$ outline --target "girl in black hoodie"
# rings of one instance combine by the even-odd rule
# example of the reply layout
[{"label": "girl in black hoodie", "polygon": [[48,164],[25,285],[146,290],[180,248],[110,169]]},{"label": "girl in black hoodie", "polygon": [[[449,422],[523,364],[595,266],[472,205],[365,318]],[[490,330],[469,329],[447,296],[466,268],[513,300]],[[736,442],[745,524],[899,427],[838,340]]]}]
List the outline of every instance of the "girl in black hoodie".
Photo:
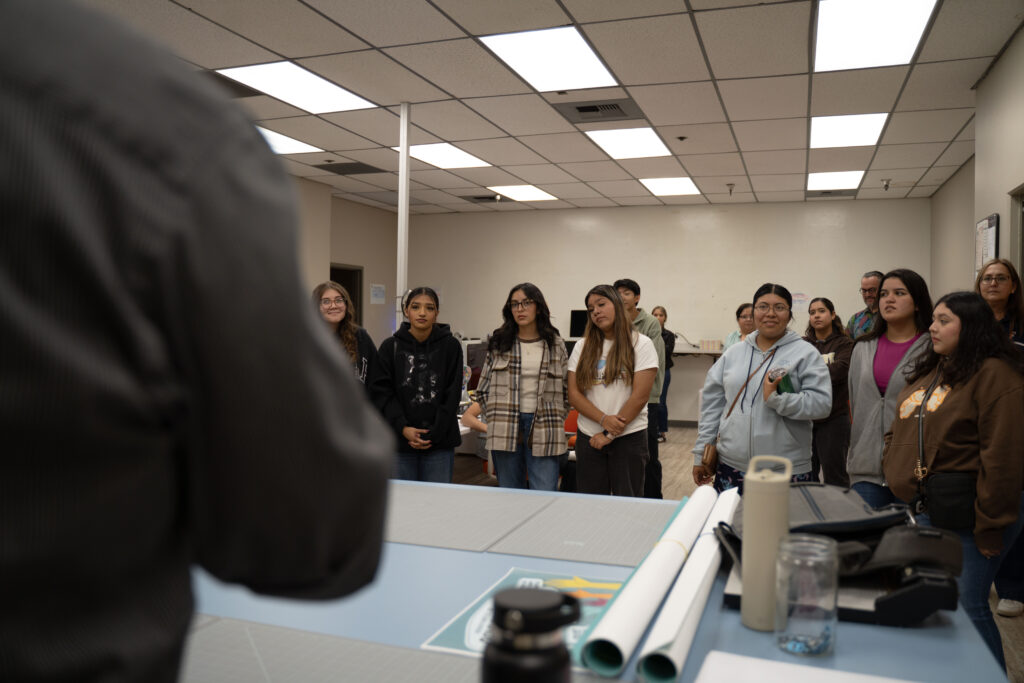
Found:
[{"label": "girl in black hoodie", "polygon": [[440,303],[436,292],[427,286],[410,290],[403,303],[403,311],[407,319],[394,334],[381,343],[372,375],[371,394],[374,402],[399,438],[399,451],[395,477],[399,479],[450,483],[452,476],[455,449],[461,442],[458,424],[458,411],[463,375],[463,358],[461,345],[452,335],[448,325],[436,323]]}]

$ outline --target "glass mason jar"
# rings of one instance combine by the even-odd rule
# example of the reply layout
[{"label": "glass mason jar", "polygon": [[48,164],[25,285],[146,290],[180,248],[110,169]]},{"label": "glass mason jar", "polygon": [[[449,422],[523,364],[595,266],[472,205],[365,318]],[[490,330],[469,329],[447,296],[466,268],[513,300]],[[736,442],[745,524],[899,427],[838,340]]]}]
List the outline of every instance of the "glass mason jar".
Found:
[{"label": "glass mason jar", "polygon": [[781,539],[777,557],[775,632],[776,642],[783,651],[799,655],[814,656],[831,654],[836,638],[837,616],[838,560],[836,540],[824,536],[809,534],[788,534]]}]

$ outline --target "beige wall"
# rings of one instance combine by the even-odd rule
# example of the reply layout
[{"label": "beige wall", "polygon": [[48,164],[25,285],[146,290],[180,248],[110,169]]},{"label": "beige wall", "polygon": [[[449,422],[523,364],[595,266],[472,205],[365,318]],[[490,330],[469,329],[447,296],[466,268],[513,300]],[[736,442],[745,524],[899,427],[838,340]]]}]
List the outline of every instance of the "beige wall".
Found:
[{"label": "beige wall", "polygon": [[970,159],[931,197],[931,267],[932,275],[930,285],[934,299],[950,291],[973,288],[974,270],[974,221],[975,159]]},{"label": "beige wall", "polygon": [[296,195],[299,206],[299,256],[301,272],[307,289],[311,291],[318,284],[328,278],[330,263],[329,255],[331,240],[331,187],[299,178],[295,178]]},{"label": "beige wall", "polygon": [[[1020,267],[1019,216],[1011,216],[1011,200],[1008,193],[1024,185],[1024,32],[1019,32],[976,91],[975,152],[976,157],[974,219],[977,220],[998,212],[1000,222],[999,255],[1011,259]],[[1011,230],[1011,226],[1017,226],[1017,231]]]},{"label": "beige wall", "polygon": [[[330,263],[363,268],[363,300],[357,304],[362,312],[363,325],[377,345],[394,331],[394,301],[396,281],[397,217],[396,213],[332,197],[330,217],[330,236],[329,249],[324,250],[326,260]],[[385,304],[370,304],[371,287],[374,283],[384,285],[386,294]]]}]

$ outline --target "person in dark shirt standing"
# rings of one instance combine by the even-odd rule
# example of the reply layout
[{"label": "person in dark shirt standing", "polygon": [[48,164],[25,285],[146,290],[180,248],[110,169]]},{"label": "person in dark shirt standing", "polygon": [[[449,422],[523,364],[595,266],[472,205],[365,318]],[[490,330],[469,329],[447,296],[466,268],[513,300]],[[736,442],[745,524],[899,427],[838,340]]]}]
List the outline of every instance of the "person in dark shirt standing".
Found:
[{"label": "person in dark shirt standing", "polygon": [[844,487],[849,487],[849,477],[846,470],[846,456],[850,441],[851,423],[849,400],[848,375],[854,343],[847,335],[830,299],[818,297],[811,300],[808,311],[809,323],[804,338],[816,348],[828,367],[832,386],[832,410],[829,416],[814,422],[812,442],[812,479],[817,482],[820,471],[824,483]]},{"label": "person in dark shirt standing", "polygon": [[868,334],[872,331],[879,316],[878,302],[879,298],[879,289],[884,275],[879,271],[871,271],[864,274],[861,279],[860,293],[866,308],[852,315],[846,326],[846,332],[854,341]]},{"label": "person in dark shirt standing", "polygon": [[655,306],[652,310],[652,316],[658,320],[661,326],[661,334],[665,349],[665,370],[660,397],[660,408],[658,412],[658,442],[665,442],[668,429],[667,393],[671,378],[671,369],[674,365],[672,357],[676,340],[675,334],[666,328],[667,312],[663,306]]},{"label": "person in dark shirt standing", "polygon": [[0,7],[0,163],[0,434],[0,681],[175,682],[193,607],[190,567],[198,563],[217,578],[272,595],[327,599],[351,593],[373,579],[381,552],[387,475],[394,442],[312,309],[299,276],[292,183],[246,116],[189,67],[111,22],[70,3],[5,0]]}]

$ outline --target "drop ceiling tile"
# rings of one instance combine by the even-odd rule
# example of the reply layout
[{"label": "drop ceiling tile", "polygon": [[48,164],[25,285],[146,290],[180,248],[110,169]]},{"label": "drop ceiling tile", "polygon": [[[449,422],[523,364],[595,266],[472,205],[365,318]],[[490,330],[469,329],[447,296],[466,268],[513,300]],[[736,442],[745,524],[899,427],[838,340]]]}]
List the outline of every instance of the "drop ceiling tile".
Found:
[{"label": "drop ceiling tile", "polygon": [[881,141],[882,145],[951,141],[973,114],[973,109],[943,109],[928,111],[900,112],[892,114]]},{"label": "drop ceiling tile", "polygon": [[529,202],[524,202],[523,205],[536,209],[545,209],[549,210],[556,209],[571,209],[576,208],[575,205],[567,201],[559,200],[552,201]]},{"label": "drop ceiling tile", "polygon": [[325,171],[303,163],[279,155],[279,159],[285,169],[290,175],[298,177],[306,177],[323,175]]},{"label": "drop ceiling tile", "polygon": [[415,206],[410,206],[409,210],[411,214],[429,214],[448,213],[452,213],[452,210],[442,206],[428,205],[419,205]]},{"label": "drop ceiling tile", "polygon": [[527,94],[484,98],[472,98],[464,100],[466,104],[511,135],[517,136],[522,135],[567,132],[572,132],[575,128],[546,101],[537,95]]},{"label": "drop ceiling tile", "polygon": [[650,193],[642,184],[635,180],[614,180],[610,181],[599,181],[588,183],[591,187],[599,192],[603,195],[611,198],[643,196],[650,196]]},{"label": "drop ceiling tile", "polygon": [[665,157],[620,160],[619,164],[635,178],[651,178],[680,177],[686,174],[676,157]]},{"label": "drop ceiling tile", "polygon": [[459,148],[481,159],[497,166],[535,164],[542,164],[545,160],[520,142],[510,137],[482,140],[459,142]]},{"label": "drop ceiling tile", "polygon": [[497,211],[525,211],[532,210],[534,207],[530,205],[514,201],[502,201],[490,205]]},{"label": "drop ceiling tile", "polygon": [[973,117],[970,122],[965,127],[958,135],[956,139],[958,141],[975,140],[975,120]]},{"label": "drop ceiling tile", "polygon": [[486,167],[482,168],[474,168],[452,169],[448,171],[482,187],[495,186],[518,185],[523,184],[521,180],[500,168],[492,167]]},{"label": "drop ceiling tile", "polygon": [[560,164],[560,168],[577,179],[583,181],[627,180],[631,178],[630,174],[623,169],[620,165],[612,161],[601,161],[599,162],[588,162],[566,163]]},{"label": "drop ceiling tile", "polygon": [[254,120],[271,119],[306,115],[305,111],[287,104],[275,98],[265,95],[251,97],[235,98],[235,102],[243,106]]},{"label": "drop ceiling tile", "polygon": [[803,191],[806,186],[807,176],[804,174],[779,174],[775,175],[751,175],[750,180],[755,192],[759,194],[763,191],[769,192],[776,191],[793,191],[798,190]]},{"label": "drop ceiling tile", "polygon": [[563,4],[573,16],[578,23],[624,19],[633,17],[666,14],[686,11],[686,6],[684,0],[631,0],[627,3],[617,0],[563,0]]},{"label": "drop ceiling tile", "polygon": [[914,67],[895,108],[899,111],[965,107],[975,107],[975,93],[972,89],[991,61],[990,57],[976,59],[947,62],[919,64]]},{"label": "drop ceiling tile", "polygon": [[910,191],[907,196],[909,198],[930,197],[935,191],[939,189],[939,186],[923,186],[919,185]]},{"label": "drop ceiling tile", "polygon": [[415,181],[429,187],[441,189],[464,188],[466,184],[466,180],[441,169],[434,169],[432,170],[410,171],[410,180]]},{"label": "drop ceiling tile", "polygon": [[591,131],[628,129],[649,127],[647,121],[640,119],[634,119],[632,120],[587,122],[576,124],[577,129],[584,132]]},{"label": "drop ceiling tile", "polygon": [[680,156],[679,159],[689,174],[693,176],[716,176],[741,174],[745,173],[741,156],[737,153],[725,153],[723,154],[705,154]]},{"label": "drop ceiling tile", "polygon": [[358,179],[359,176],[342,176],[334,174],[329,176],[321,176],[311,179],[341,190],[356,193],[364,193],[375,192],[381,190],[379,184],[371,184]]},{"label": "drop ceiling tile", "polygon": [[732,126],[742,151],[778,150],[793,149],[806,149],[808,143],[807,132],[807,118],[795,118],[793,119],[779,119],[759,121],[749,121],[733,123]]},{"label": "drop ceiling tile", "polygon": [[930,169],[919,179],[918,183],[925,186],[932,185],[941,185],[954,175],[960,166],[944,166],[936,165]]},{"label": "drop ceiling tile", "polygon": [[601,197],[598,193],[590,187],[584,183],[560,183],[556,184],[548,184],[538,185],[539,188],[561,199],[569,199],[574,200],[584,198]]},{"label": "drop ceiling tile", "polygon": [[731,196],[727,194],[710,194],[705,196],[709,203],[714,204],[741,203],[753,203],[755,200],[755,195],[752,193],[743,193],[735,192]]},{"label": "drop ceiling tile", "polygon": [[879,147],[871,166],[871,170],[925,167],[931,166],[947,146],[943,143],[884,145]]},{"label": "drop ceiling tile", "polygon": [[[313,165],[325,163],[342,163],[354,161],[344,156],[327,151],[319,151],[306,153],[279,155],[280,159],[288,159],[309,165]],[[321,169],[318,175],[327,175]]]},{"label": "drop ceiling tile", "polygon": [[[400,117],[387,109],[376,108],[324,114],[320,117],[383,146],[396,147],[400,144],[400,132],[401,122]],[[410,144],[426,144],[440,142],[440,139],[415,126],[410,125]]]},{"label": "drop ceiling tile", "polygon": [[965,140],[963,141],[955,141],[949,147],[939,158],[936,162],[936,166],[952,166],[959,167],[971,157],[974,155],[974,140]]},{"label": "drop ceiling tile", "polygon": [[811,2],[794,2],[780,5],[766,5],[733,9],[699,12],[695,17],[715,78],[736,78],[803,73],[808,71],[808,31]]},{"label": "drop ceiling tile", "polygon": [[909,187],[892,187],[887,191],[880,188],[870,188],[862,189],[857,192],[856,199],[902,199],[906,197],[911,188]]},{"label": "drop ceiling tile", "polygon": [[368,197],[350,193],[337,193],[334,196],[350,201],[386,210],[393,213],[396,213],[396,207],[375,200]]},{"label": "drop ceiling tile", "polygon": [[407,101],[413,103],[447,98],[447,94],[432,85],[408,69],[392,60],[380,52],[369,50],[299,60],[299,64],[331,80],[345,88],[377,104],[385,106]]},{"label": "drop ceiling tile", "polygon": [[[732,7],[742,6],[751,4],[750,0],[691,0],[690,5],[695,10],[718,9]],[[759,0],[757,4],[766,4],[780,2],[786,2],[789,0]]]},{"label": "drop ceiling tile", "polygon": [[[366,2],[362,0],[305,0],[305,2],[356,35],[378,47],[414,43],[418,43],[464,37],[464,32],[428,3],[421,0],[389,0],[385,2]],[[339,50],[327,50],[334,53]]]},{"label": "drop ceiling tile", "polygon": [[888,112],[892,109],[908,71],[908,66],[890,67],[819,73],[813,74],[811,96],[811,116],[819,116]]},{"label": "drop ceiling tile", "polygon": [[623,206],[640,206],[657,205],[659,206],[663,204],[662,200],[671,199],[670,197],[657,197],[649,195],[647,196],[623,197],[616,197],[615,200],[618,205]]},{"label": "drop ceiling tile", "polygon": [[616,78],[623,85],[670,83],[707,80],[709,76],[689,15],[672,15],[585,25],[583,30]]},{"label": "drop ceiling tile", "polygon": [[463,186],[446,190],[456,198],[451,201],[445,202],[445,205],[454,205],[460,203],[471,203],[467,198],[489,195],[493,195],[494,193],[481,186],[475,186],[467,187],[467,181],[463,180]]},{"label": "drop ceiling tile", "polygon": [[718,81],[719,87],[726,111],[731,121],[800,117],[807,115],[808,84],[809,78],[805,75]]},{"label": "drop ceiling tile", "polygon": [[[704,124],[657,127],[657,131],[662,140],[664,140],[672,152],[679,155],[718,153],[733,152],[737,149],[730,126],[724,123],[717,124]],[[685,140],[678,140],[682,136]]]},{"label": "drop ceiling tile", "polygon": [[575,198],[571,200],[571,203],[577,207],[584,208],[595,208],[614,207],[619,205],[613,201],[603,197],[595,197],[593,198]]},{"label": "drop ceiling tile", "polygon": [[920,61],[934,61],[996,55],[1024,19],[1024,5],[1018,0],[985,0],[982,11],[977,0],[945,0],[921,52]]},{"label": "drop ceiling tile", "polygon": [[860,147],[820,148],[809,150],[808,165],[808,172],[832,172],[856,170],[866,170],[875,152],[875,146],[858,146]]},{"label": "drop ceiling tile", "polygon": [[[398,173],[400,160],[398,152],[389,148],[375,147],[370,149],[358,150],[352,150],[344,152],[345,156],[355,161],[359,161],[387,171]],[[436,167],[416,159],[410,157],[410,172],[435,170]]]},{"label": "drop ceiling tile", "polygon": [[925,173],[926,168],[911,168],[909,169],[897,169],[875,170],[865,173],[861,186],[862,189],[876,188],[882,189],[882,180],[887,178],[890,182],[890,191],[900,188],[908,189],[914,186]]},{"label": "drop ceiling tile", "polygon": [[742,155],[746,165],[746,169],[749,174],[759,174],[805,173],[807,163],[807,150],[795,150],[751,152],[746,152]]},{"label": "drop ceiling tile", "polygon": [[468,202],[457,204],[444,204],[443,207],[455,212],[463,213],[476,212],[491,212],[495,210],[492,206]]},{"label": "drop ceiling tile", "polygon": [[805,200],[805,195],[803,190],[798,192],[794,191],[768,191],[764,192],[758,191],[756,195],[758,202],[801,202]]},{"label": "drop ceiling tile", "polygon": [[183,59],[208,69],[215,69],[281,60],[279,56],[185,8],[162,0],[144,0],[128,3],[118,0],[90,0],[89,5],[119,18],[137,30],[167,46]]},{"label": "drop ceiling tile", "polygon": [[188,8],[243,36],[288,58],[347,51],[365,48],[367,44],[336,24],[296,0],[188,0]]},{"label": "drop ceiling tile", "polygon": [[624,88],[612,87],[607,88],[596,88],[582,89],[567,91],[557,91],[540,93],[542,97],[549,102],[554,103],[574,102],[583,101],[600,101],[627,98],[628,94]]},{"label": "drop ceiling tile", "polygon": [[484,119],[460,102],[455,100],[440,101],[415,105],[410,108],[410,118],[413,123],[444,140],[455,142],[463,140],[505,137],[505,133]]},{"label": "drop ceiling tile", "polygon": [[577,179],[567,173],[557,166],[550,164],[537,164],[539,165],[509,166],[505,166],[504,169],[531,184],[552,183],[572,183]]},{"label": "drop ceiling tile", "polygon": [[678,195],[674,196],[668,196],[658,197],[665,205],[684,205],[707,204],[708,200],[702,195]]},{"label": "drop ceiling tile", "polygon": [[724,121],[726,118],[715,90],[711,82],[681,84],[636,86],[628,89],[630,96],[635,100],[652,124],[659,126],[681,124],[691,124]]},{"label": "drop ceiling tile", "polygon": [[325,150],[337,151],[341,150],[360,149],[375,147],[375,143],[340,128],[326,121],[315,116],[292,117],[270,120],[262,123],[263,127],[280,133]]},{"label": "drop ceiling tile", "polygon": [[454,201],[455,197],[451,194],[438,189],[432,189],[428,190],[418,190],[414,192],[410,192],[411,197],[416,199],[434,204],[441,204]]},{"label": "drop ceiling tile", "polygon": [[[372,173],[368,174],[360,174],[360,181],[368,183],[377,187],[389,190],[397,191],[398,187],[398,176],[394,173]],[[410,189],[411,192],[411,184]]]},{"label": "drop ceiling tile", "polygon": [[511,2],[504,0],[433,0],[435,5],[470,33],[480,35],[531,30],[559,26],[570,23],[570,18],[565,14],[554,0],[518,0]]},{"label": "drop ceiling tile", "polygon": [[607,155],[584,135],[580,133],[561,133],[559,134],[520,136],[519,140],[550,161],[556,163],[607,160]]},{"label": "drop ceiling tile", "polygon": [[743,175],[731,176],[695,177],[692,179],[703,194],[728,194],[729,190],[728,185],[733,184],[733,194],[740,193],[751,193],[751,186],[747,176]]},{"label": "drop ceiling tile", "polygon": [[393,57],[423,77],[456,97],[474,97],[525,93],[529,91],[529,87],[493,56],[482,47],[470,39],[456,40],[399,47],[387,48],[383,51]]}]

